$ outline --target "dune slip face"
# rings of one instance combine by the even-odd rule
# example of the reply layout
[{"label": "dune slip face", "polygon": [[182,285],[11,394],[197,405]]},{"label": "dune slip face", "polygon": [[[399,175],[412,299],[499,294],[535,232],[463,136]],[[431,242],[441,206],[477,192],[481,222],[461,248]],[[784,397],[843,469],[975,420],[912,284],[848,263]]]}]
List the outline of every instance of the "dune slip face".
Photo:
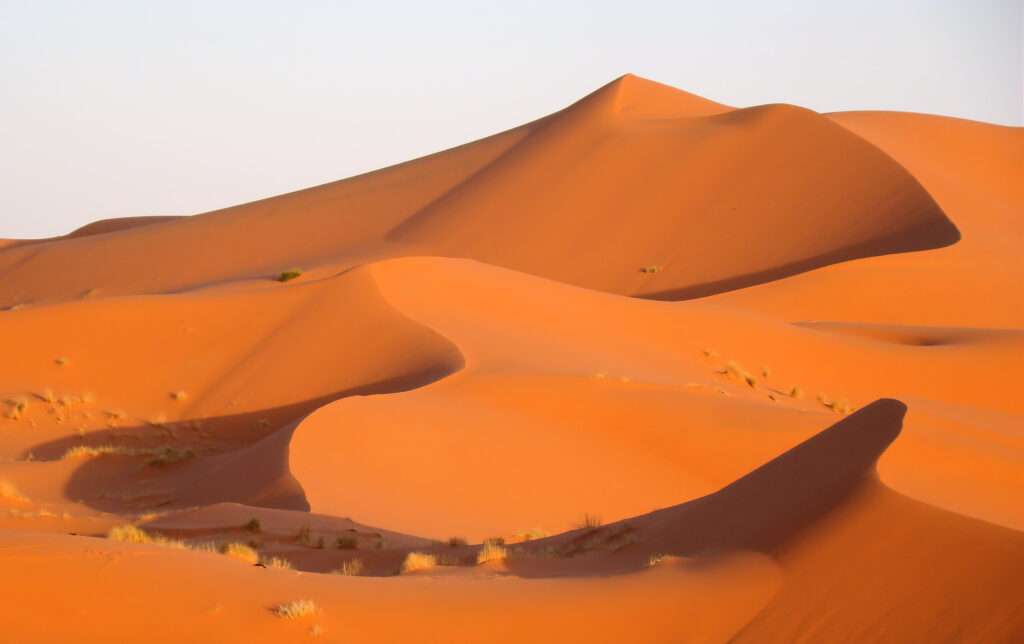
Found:
[{"label": "dune slip face", "polygon": [[204,641],[455,642],[1020,642],[1024,637],[1024,408],[1016,376],[1024,350],[1024,269],[1017,257],[1024,233],[1024,130],[926,115],[877,112],[823,114],[786,104],[736,108],[628,74],[553,114],[475,142],[363,175],[211,213],[103,219],[51,240],[0,240],[0,561],[7,601],[0,605],[0,640],[15,642]]}]

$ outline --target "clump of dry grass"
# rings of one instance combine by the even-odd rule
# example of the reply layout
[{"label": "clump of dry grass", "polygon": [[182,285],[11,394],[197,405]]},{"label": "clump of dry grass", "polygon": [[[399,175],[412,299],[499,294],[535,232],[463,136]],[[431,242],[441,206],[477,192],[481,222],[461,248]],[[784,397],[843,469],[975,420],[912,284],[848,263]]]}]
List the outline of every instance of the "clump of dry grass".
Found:
[{"label": "clump of dry grass", "polygon": [[107,535],[108,539],[127,543],[144,544],[149,544],[176,549],[189,549],[188,545],[181,541],[151,534],[131,524],[125,524],[111,528]]},{"label": "clump of dry grass", "polygon": [[803,390],[798,386],[794,386],[789,390],[788,395],[790,398],[797,399],[802,398],[804,394]]},{"label": "clump of dry grass", "polygon": [[268,568],[291,570],[293,565],[287,560],[279,557],[265,556],[260,558],[259,563]]},{"label": "clump of dry grass", "polygon": [[187,392],[183,390],[176,390],[178,391],[171,392],[170,396],[172,400],[178,401],[182,401],[188,398]]},{"label": "clump of dry grass", "polygon": [[507,556],[507,549],[502,545],[486,541],[481,549],[477,554],[476,561],[477,565],[492,561],[504,560]]},{"label": "clump of dry grass", "polygon": [[16,397],[5,401],[9,408],[6,414],[7,417],[12,420],[18,420],[26,411],[28,407],[28,399],[21,397]]},{"label": "clump of dry grass", "polygon": [[50,388],[48,387],[35,394],[38,399],[44,402],[51,404],[55,403],[57,398],[55,392]]},{"label": "clump of dry grass", "polygon": [[409,552],[406,556],[401,565],[400,570],[402,574],[431,569],[437,565],[437,560],[435,555],[427,553],[415,552]]},{"label": "clump of dry grass", "polygon": [[6,481],[0,481],[0,499],[4,499],[19,502],[28,502],[29,499],[22,494],[13,483]]},{"label": "clump of dry grass", "polygon": [[718,373],[733,376],[743,381],[752,388],[756,386],[757,382],[756,377],[736,362],[734,361],[728,361],[724,368],[719,370]]},{"label": "clump of dry grass", "polygon": [[238,542],[231,542],[221,546],[220,552],[225,555],[254,565],[260,561],[260,557],[257,551],[245,544]]},{"label": "clump of dry grass", "polygon": [[761,371],[762,377],[766,378],[766,379],[770,377],[771,373],[771,369],[766,366],[762,366]]},{"label": "clump of dry grass", "polygon": [[261,532],[261,523],[259,519],[255,517],[253,517],[243,525],[243,530],[248,532],[257,533]]},{"label": "clump of dry grass", "polygon": [[277,278],[279,282],[286,282],[295,279],[299,277],[303,274],[304,270],[297,268],[293,268],[282,271]]},{"label": "clump of dry grass", "polygon": [[342,562],[342,563],[338,570],[334,571],[338,574],[345,576],[357,576],[361,575],[364,568],[363,563],[361,559],[352,559]]},{"label": "clump of dry grass", "polygon": [[462,547],[467,545],[467,540],[462,537],[453,536],[449,538],[447,542],[450,547]]},{"label": "clump of dry grass", "polygon": [[602,521],[599,516],[586,513],[576,527],[583,529],[592,529],[600,527],[602,525]]},{"label": "clump of dry grass", "polygon": [[853,411],[854,409],[849,402],[844,399],[838,400],[834,399],[830,399],[824,394],[819,394],[818,397],[819,402],[824,406],[839,414],[847,414]]},{"label": "clump of dry grass", "polygon": [[135,456],[151,456],[150,465],[168,465],[186,460],[194,456],[194,452],[190,449],[167,446],[146,448],[134,448],[114,445],[88,446],[81,445],[68,449],[61,458],[63,459],[90,458],[108,455]]},{"label": "clump of dry grass", "polygon": [[336,538],[335,545],[336,549],[354,549],[358,548],[358,540],[352,536],[340,536]]},{"label": "clump of dry grass", "polygon": [[658,565],[664,561],[665,555],[660,553],[656,553],[649,556],[648,561],[648,567],[654,567]]},{"label": "clump of dry grass", "polygon": [[54,363],[59,366],[65,366],[70,363],[70,359],[63,356],[61,356],[54,359]]},{"label": "clump of dry grass", "polygon": [[281,618],[292,619],[296,619],[313,615],[318,611],[316,604],[312,600],[306,599],[301,599],[281,604],[273,608],[274,614]]},{"label": "clump of dry grass", "polygon": [[306,546],[310,546],[313,544],[312,531],[310,525],[304,525],[298,530],[296,537],[296,541],[301,544]]},{"label": "clump of dry grass", "polygon": [[649,266],[644,266],[639,269],[640,273],[651,274],[660,272],[664,268],[659,265],[647,265]]}]

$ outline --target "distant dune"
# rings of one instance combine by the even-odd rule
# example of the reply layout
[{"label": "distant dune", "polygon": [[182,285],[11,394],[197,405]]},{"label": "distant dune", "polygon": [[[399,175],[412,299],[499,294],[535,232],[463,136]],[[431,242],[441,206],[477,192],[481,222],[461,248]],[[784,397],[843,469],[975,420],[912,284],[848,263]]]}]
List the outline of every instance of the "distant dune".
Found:
[{"label": "distant dune", "polygon": [[208,214],[101,220],[50,240],[0,240],[0,334],[7,340],[0,375],[0,567],[10,599],[0,609],[0,640],[16,642],[204,641],[471,642],[1024,642],[1024,401],[1017,382],[1024,350],[1024,130],[920,114],[865,112],[822,114],[788,104],[735,108],[628,74],[555,114],[476,142],[367,174]]}]

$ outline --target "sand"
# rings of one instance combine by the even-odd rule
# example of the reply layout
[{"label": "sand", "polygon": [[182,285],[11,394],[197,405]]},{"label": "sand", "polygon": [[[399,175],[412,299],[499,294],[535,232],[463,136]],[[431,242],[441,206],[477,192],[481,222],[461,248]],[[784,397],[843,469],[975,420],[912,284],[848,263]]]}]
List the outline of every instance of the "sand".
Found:
[{"label": "sand", "polygon": [[[12,642],[206,641],[453,642],[1015,642],[1024,639],[1024,407],[1016,377],[1023,351],[1024,130],[927,115],[878,112],[819,114],[790,104],[733,108],[628,74],[555,114],[476,142],[365,175],[207,214],[101,220],[55,239],[0,241],[0,332],[7,341],[0,369],[0,630]],[[112,527],[135,524],[155,543],[131,543],[105,537]],[[306,598],[316,607],[293,620],[276,614],[277,606]],[[434,566],[410,572],[402,563],[414,551],[433,555]],[[490,560],[477,562],[485,540],[505,543]],[[237,541],[255,552],[232,557],[217,551]]]}]

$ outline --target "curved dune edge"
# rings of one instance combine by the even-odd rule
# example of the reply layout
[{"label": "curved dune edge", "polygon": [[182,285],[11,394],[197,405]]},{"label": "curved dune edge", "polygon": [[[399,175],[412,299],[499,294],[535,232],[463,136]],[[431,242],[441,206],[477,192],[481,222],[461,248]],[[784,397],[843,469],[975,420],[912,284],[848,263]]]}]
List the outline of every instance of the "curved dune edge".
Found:
[{"label": "curved dune edge", "polygon": [[[650,641],[676,641],[684,634],[702,641],[790,641],[801,634],[826,639],[851,634],[866,638],[879,627],[899,638],[912,638],[924,629],[938,637],[1010,639],[1024,627],[1022,608],[1024,535],[914,503],[876,484],[873,464],[900,432],[905,405],[881,399],[716,492],[684,504],[620,522],[526,544],[504,564],[512,575],[535,577],[551,574],[547,549],[555,549],[568,563],[554,564],[562,578],[483,583],[471,576],[449,576],[441,586],[428,575],[376,584],[371,598],[365,591],[369,581],[253,569],[214,555],[170,552],[150,547],[101,543],[83,550],[81,538],[1,536],[0,560],[26,600],[46,593],[49,613],[17,612],[8,623],[9,634],[74,632],[81,642],[110,637],[111,612],[148,616],[145,620],[117,619],[117,631],[126,636],[148,627],[150,641],[169,641],[185,632],[217,634],[252,632],[256,641],[271,641],[299,630],[269,616],[272,605],[299,596],[315,599],[321,611],[311,620],[327,632],[368,641],[392,641],[429,628],[449,641],[473,641],[485,632],[489,641],[520,641],[530,633],[559,641],[619,641],[628,636]],[[592,578],[573,562],[604,558],[628,569],[655,553],[669,557],[641,574]],[[35,554],[59,563],[66,582],[56,592],[21,551],[28,542]],[[162,582],[201,567],[212,580],[195,588]],[[140,590],[111,601],[126,583]],[[515,608],[514,626],[497,628]],[[82,615],[71,624],[59,617],[72,611]],[[918,575],[926,568],[932,583],[921,586]],[[621,611],[596,610],[612,601]],[[76,586],[88,578],[89,593]],[[101,565],[103,576],[90,574]],[[404,619],[379,619],[400,614]]]},{"label": "curved dune edge", "polygon": [[[848,397],[855,407],[887,390],[925,399],[955,401],[969,411],[961,422],[973,440],[935,443],[930,421],[913,413],[900,457],[886,462],[887,483],[926,502],[1007,526],[1020,527],[1024,513],[1007,499],[1007,482],[1017,480],[1022,451],[992,451],[1014,439],[1010,424],[985,431],[984,409],[1003,409],[1008,418],[1019,418],[1022,410],[1013,395],[1013,384],[1002,377],[1022,339],[1010,334],[996,343],[962,343],[937,347],[867,342],[858,336],[782,324],[696,303],[669,305],[616,298],[462,260],[411,258],[368,266],[386,299],[407,316],[447,337],[465,358],[467,367],[455,377],[402,394],[341,400],[321,408],[300,423],[290,445],[290,467],[315,512],[352,514],[370,523],[441,539],[457,534],[477,539],[540,528],[557,533],[593,512],[608,521],[706,493],[766,461],[821,428],[832,416],[816,396],[821,391]],[[752,388],[716,372],[731,358],[755,371],[768,364],[773,374]],[[960,488],[921,485],[961,466],[972,473]],[[334,485],[334,471],[346,471],[348,486]],[[788,397],[793,384],[805,390],[802,399]],[[951,374],[942,380],[930,377],[938,367]],[[920,448],[933,457],[907,458]],[[715,358],[702,355],[708,346],[718,349]]]}]

